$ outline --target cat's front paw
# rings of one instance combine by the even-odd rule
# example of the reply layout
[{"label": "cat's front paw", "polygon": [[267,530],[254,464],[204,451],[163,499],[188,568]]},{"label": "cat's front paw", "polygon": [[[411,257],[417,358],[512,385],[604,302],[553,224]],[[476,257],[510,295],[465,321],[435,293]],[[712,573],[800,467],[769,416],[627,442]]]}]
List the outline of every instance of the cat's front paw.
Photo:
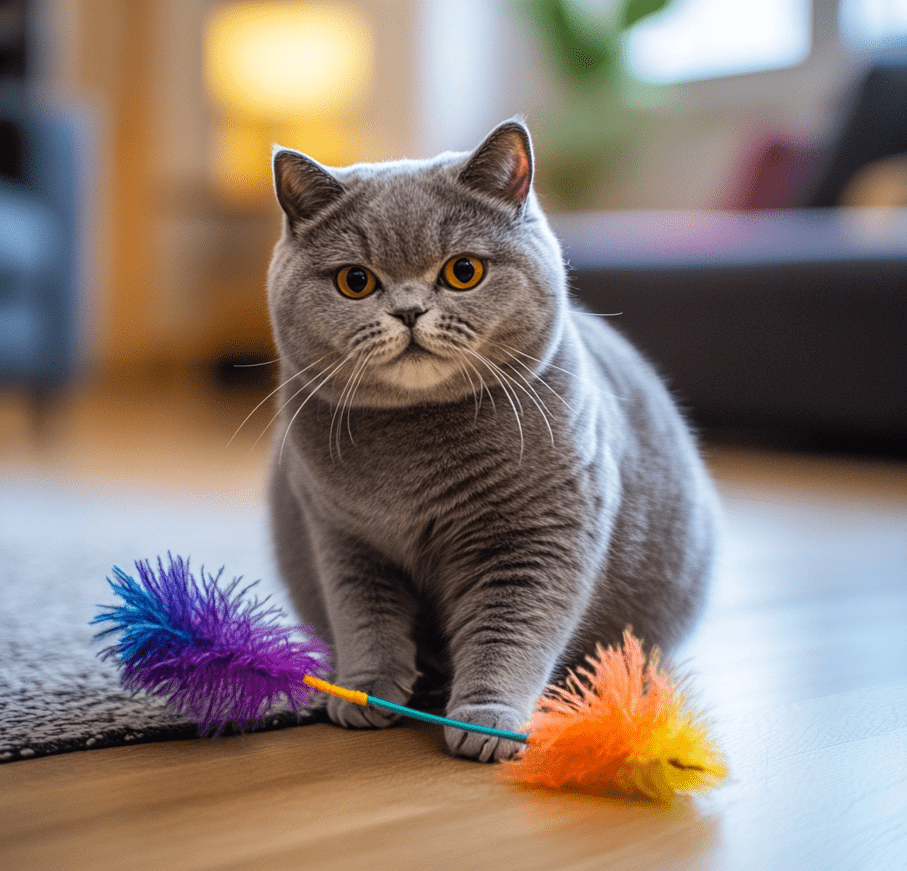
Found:
[{"label": "cat's front paw", "polygon": [[[482,762],[491,762],[509,758],[515,755],[524,745],[519,742],[500,737],[465,731],[454,727],[445,727],[445,736],[449,750],[453,755],[475,759]],[[512,707],[501,704],[478,704],[460,706],[447,713],[449,718],[468,723],[514,732],[524,732],[528,718]]]},{"label": "cat's front paw", "polygon": [[[343,727],[359,729],[386,728],[399,720],[399,715],[371,705],[363,706],[331,695],[327,701],[327,714],[332,723]],[[404,704],[408,702],[410,693],[395,682],[379,678],[351,678],[343,680],[338,678],[338,684],[396,704]]]}]

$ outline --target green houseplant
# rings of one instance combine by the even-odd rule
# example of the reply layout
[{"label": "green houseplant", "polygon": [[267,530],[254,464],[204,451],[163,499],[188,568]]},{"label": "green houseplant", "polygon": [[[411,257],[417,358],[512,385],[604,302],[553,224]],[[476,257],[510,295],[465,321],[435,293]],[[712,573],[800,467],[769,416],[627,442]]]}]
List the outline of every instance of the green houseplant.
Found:
[{"label": "green houseplant", "polygon": [[615,0],[598,8],[563,0],[524,0],[516,4],[542,34],[552,61],[562,82],[565,99],[542,122],[540,139],[545,153],[541,185],[563,208],[577,208],[583,206],[596,187],[628,157],[642,124],[642,114],[637,105],[647,97],[644,87],[629,76],[624,63],[622,46],[624,34],[642,20],[665,9],[673,0]]}]

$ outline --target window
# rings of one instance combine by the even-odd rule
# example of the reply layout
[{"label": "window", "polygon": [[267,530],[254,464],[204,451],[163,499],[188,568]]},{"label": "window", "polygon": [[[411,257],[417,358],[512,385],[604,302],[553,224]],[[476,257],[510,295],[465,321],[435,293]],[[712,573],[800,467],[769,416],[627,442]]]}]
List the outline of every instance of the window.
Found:
[{"label": "window", "polygon": [[871,47],[898,40],[907,40],[907,0],[840,0],[840,23],[842,34],[851,43],[861,47]]},{"label": "window", "polygon": [[625,45],[626,58],[631,72],[642,80],[654,83],[671,83],[791,67],[803,62],[809,54],[811,43],[811,0],[675,0],[665,11],[642,21],[627,34]]}]

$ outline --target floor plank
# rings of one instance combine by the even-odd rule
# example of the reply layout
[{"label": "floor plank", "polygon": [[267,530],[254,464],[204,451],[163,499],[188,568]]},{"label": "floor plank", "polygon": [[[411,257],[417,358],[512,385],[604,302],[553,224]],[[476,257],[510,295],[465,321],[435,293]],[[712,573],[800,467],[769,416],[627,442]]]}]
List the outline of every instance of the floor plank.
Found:
[{"label": "floor plank", "polygon": [[[502,781],[496,768],[452,759],[444,753],[438,729],[415,723],[382,732],[348,732],[323,725],[242,737],[141,745],[50,757],[0,766],[0,867],[21,871],[62,869],[228,871],[277,865],[310,869],[593,869],[907,869],[907,465],[713,448],[708,454],[725,496],[728,528],[720,569],[703,621],[678,658],[730,761],[732,782],[708,796],[681,800],[670,807],[518,788]],[[213,396],[199,402],[191,389],[161,397],[153,392],[97,394],[76,399],[54,443],[30,445],[13,407],[0,403],[0,423],[12,434],[4,468],[24,474],[130,481],[152,480],[220,497],[261,499],[265,451],[253,442],[264,423],[228,446],[229,436],[258,400]]]}]

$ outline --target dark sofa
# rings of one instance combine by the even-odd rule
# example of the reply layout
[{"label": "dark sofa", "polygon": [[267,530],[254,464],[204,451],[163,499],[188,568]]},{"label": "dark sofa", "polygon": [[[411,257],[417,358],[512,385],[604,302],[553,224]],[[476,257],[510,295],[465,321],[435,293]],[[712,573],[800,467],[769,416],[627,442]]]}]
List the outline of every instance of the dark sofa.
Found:
[{"label": "dark sofa", "polygon": [[596,312],[617,313],[610,322],[631,337],[656,363],[706,435],[786,445],[905,454],[907,446],[907,210],[793,209],[744,213],[609,213],[566,216],[553,221],[572,269],[574,294]]}]

